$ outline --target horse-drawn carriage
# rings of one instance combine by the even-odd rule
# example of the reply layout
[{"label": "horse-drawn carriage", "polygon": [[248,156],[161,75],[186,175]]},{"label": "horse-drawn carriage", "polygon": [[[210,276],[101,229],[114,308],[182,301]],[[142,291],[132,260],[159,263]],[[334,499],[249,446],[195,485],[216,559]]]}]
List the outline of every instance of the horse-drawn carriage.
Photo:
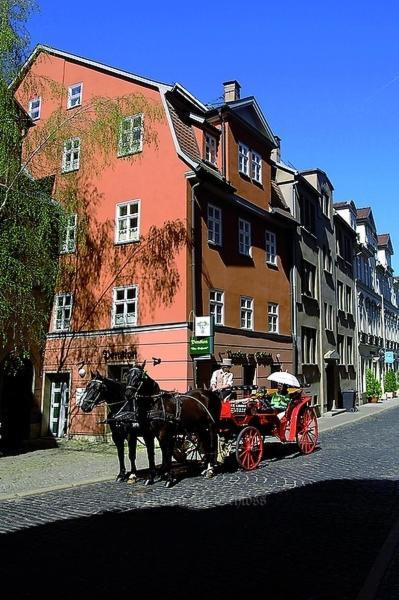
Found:
[{"label": "horse-drawn carriage", "polygon": [[[300,387],[290,391],[286,409],[282,411],[270,404],[270,390],[253,386],[236,386],[230,389],[231,394],[224,399],[217,393],[210,390],[195,389],[183,393],[160,390],[159,385],[144,371],[145,364],[133,366],[129,372],[126,387],[97,373],[93,375],[80,402],[80,408],[85,412],[90,412],[98,404],[105,401],[114,409],[108,417],[114,443],[117,447],[120,466],[119,479],[136,479],[136,469],[135,464],[137,437],[143,436],[147,448],[150,472],[148,483],[153,482],[155,477],[154,440],[158,439],[162,453],[162,470],[168,486],[174,481],[171,472],[172,456],[178,462],[185,462],[190,459],[200,459],[205,465],[204,474],[211,476],[216,466],[234,454],[239,467],[246,470],[256,469],[263,457],[264,439],[268,436],[275,436],[282,442],[296,442],[301,453],[308,454],[316,448],[318,437],[317,416],[310,397]],[[124,439],[128,440],[131,471],[127,474],[124,463]]]}]

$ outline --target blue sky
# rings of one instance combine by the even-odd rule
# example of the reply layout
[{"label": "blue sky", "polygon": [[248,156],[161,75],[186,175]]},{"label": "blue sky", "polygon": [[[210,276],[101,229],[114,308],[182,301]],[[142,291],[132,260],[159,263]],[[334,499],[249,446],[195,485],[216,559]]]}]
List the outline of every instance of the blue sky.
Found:
[{"label": "blue sky", "polygon": [[370,1],[288,0],[281,2],[264,0],[187,3],[180,1],[138,3],[132,0],[117,0],[113,2],[83,0],[76,6],[57,0],[39,0],[40,11],[30,18],[28,25],[32,45],[42,43],[167,83],[180,82],[205,103],[217,102],[222,93],[222,81],[237,79],[241,85],[242,96],[255,95],[274,133],[282,138],[282,158],[300,169],[319,167],[327,173],[335,188],[334,201],[353,200],[358,208],[371,206],[379,233],[390,233],[394,248],[393,267],[399,275],[399,220],[397,179],[399,167],[399,3],[393,0]]}]

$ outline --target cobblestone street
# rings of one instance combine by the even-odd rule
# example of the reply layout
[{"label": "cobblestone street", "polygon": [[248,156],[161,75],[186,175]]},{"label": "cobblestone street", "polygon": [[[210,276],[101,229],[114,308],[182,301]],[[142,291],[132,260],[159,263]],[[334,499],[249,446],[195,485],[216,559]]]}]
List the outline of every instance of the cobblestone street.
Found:
[{"label": "cobblestone street", "polygon": [[[355,600],[393,524],[399,516],[398,437],[399,407],[346,426],[321,433],[318,451],[308,456],[298,455],[296,448],[273,442],[267,445],[266,459],[255,472],[223,472],[210,480],[184,473],[176,486],[169,490],[159,483],[152,486],[118,484],[109,481],[0,502],[0,542],[3,556],[2,581],[12,578],[17,599],[30,598],[37,594],[32,583],[44,568],[48,589],[57,589],[57,598],[113,598],[140,588],[139,598],[172,598],[239,597],[262,593],[276,600],[330,598],[341,600]],[[377,600],[392,600],[399,595],[392,595],[397,571],[393,562]],[[56,555],[58,565],[69,563],[67,576],[51,566]],[[60,576],[66,585],[56,587]],[[22,565],[24,577],[18,578]]]}]

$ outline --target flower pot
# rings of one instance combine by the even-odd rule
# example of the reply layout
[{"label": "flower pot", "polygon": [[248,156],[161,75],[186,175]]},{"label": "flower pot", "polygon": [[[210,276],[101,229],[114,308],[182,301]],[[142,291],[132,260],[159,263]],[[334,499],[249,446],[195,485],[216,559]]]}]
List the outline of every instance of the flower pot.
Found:
[{"label": "flower pot", "polygon": [[379,399],[378,396],[372,396],[368,398],[368,402],[371,403],[378,403]]}]

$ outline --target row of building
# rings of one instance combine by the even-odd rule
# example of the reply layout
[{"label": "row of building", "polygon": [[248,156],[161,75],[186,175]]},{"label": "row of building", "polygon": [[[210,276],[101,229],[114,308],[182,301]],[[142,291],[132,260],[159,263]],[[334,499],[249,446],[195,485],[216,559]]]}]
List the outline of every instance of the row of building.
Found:
[{"label": "row of building", "polygon": [[[101,413],[82,415],[75,403],[96,368],[103,374],[122,380],[132,359],[146,360],[149,372],[164,389],[185,390],[193,386],[208,386],[213,369],[223,356],[232,358],[235,383],[265,385],[270,371],[284,369],[302,377],[322,414],[342,406],[343,391],[355,390],[360,402],[365,400],[365,370],[370,367],[380,379],[387,367],[397,370],[399,335],[399,287],[391,266],[393,250],[390,234],[378,234],[371,209],[353,201],[334,202],[332,184],[327,174],[319,168],[302,171],[284,163],[280,154],[280,140],[272,131],[255,97],[242,97],[238,81],[224,82],[223,99],[218,105],[207,106],[179,84],[168,85],[48,47],[38,45],[23,68],[14,93],[38,129],[61,107],[73,127],[74,111],[81,111],[98,97],[123,98],[133,94],[158,110],[160,118],[150,123],[145,111],[123,115],[115,146],[100,171],[92,166],[100,158],[87,151],[77,128],[60,148],[59,173],[47,172],[44,160],[42,176],[55,175],[55,181],[84,180],[87,197],[71,215],[60,247],[61,259],[76,271],[68,289],[57,289],[42,363],[33,367],[34,407],[31,416],[31,435],[106,435],[105,425],[99,423]],[[213,334],[209,350],[203,355],[192,355],[195,317],[213,316]],[[166,228],[173,233],[173,224],[179,243],[157,244],[150,238]],[[55,99],[42,81],[52,81],[66,89],[63,100]],[[84,249],[79,236],[79,224],[83,219],[87,227]],[[26,77],[35,77],[42,85],[23,87]],[[187,230],[187,243],[181,243],[181,222]],[[395,362],[386,364],[388,353]]]}]

